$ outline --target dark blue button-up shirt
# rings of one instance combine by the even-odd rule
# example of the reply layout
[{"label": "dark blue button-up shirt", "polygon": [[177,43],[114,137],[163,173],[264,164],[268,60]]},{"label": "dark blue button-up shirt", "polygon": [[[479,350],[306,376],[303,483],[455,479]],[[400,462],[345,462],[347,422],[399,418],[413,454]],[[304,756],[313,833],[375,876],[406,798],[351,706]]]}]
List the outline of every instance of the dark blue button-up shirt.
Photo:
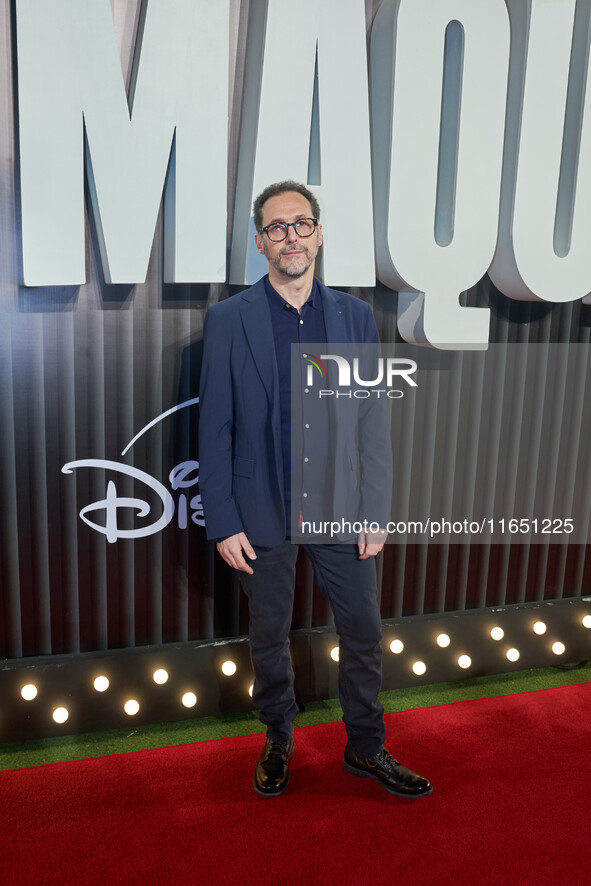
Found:
[{"label": "dark blue button-up shirt", "polygon": [[[300,313],[280,296],[271,284],[267,275],[265,285],[271,316],[278,372],[281,425],[281,440],[283,460],[284,492],[287,523],[287,535],[291,533],[291,515],[292,505],[291,472],[292,433],[291,422],[292,409],[291,394],[291,344],[325,343],[327,338],[322,301],[316,279],[309,297],[302,307]],[[311,433],[303,436],[302,449],[302,456],[311,451],[313,436],[325,434],[325,429],[315,427],[305,429]],[[310,444],[307,445],[306,436],[310,437]],[[305,368],[302,363],[302,373]]]}]

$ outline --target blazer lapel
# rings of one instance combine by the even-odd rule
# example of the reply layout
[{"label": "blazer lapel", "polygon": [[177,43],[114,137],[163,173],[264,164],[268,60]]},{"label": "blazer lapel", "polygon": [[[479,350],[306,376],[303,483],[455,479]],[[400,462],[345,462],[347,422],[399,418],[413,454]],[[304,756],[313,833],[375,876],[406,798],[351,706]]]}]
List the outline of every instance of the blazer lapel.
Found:
[{"label": "blazer lapel", "polygon": [[324,285],[319,282],[319,286],[323,305],[325,326],[327,337],[327,342],[335,342],[339,343],[348,341],[346,330],[346,325],[343,310],[343,304],[339,293],[335,291],[328,291]]},{"label": "blazer lapel", "polygon": [[279,490],[283,485],[283,460],[282,453],[278,372],[272,323],[263,279],[239,295],[241,299],[240,311],[247,344],[268,397],[275,453],[276,476]]},{"label": "blazer lapel", "polygon": [[244,331],[253,359],[271,404],[275,406],[275,398],[278,398],[278,374],[275,356],[273,332],[270,313],[263,280],[239,295],[242,300],[240,309]]}]

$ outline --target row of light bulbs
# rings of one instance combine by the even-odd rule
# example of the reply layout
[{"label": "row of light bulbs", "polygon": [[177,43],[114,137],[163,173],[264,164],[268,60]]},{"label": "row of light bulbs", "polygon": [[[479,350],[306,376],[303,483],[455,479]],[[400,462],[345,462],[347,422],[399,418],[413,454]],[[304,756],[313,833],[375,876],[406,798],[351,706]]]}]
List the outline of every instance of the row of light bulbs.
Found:
[{"label": "row of light bulbs", "polygon": [[[21,695],[24,700],[31,701],[38,696],[38,688],[34,683],[28,683],[21,688]],[[124,702],[123,709],[128,716],[134,716],[141,710],[138,699],[130,698]],[[69,719],[69,711],[65,706],[58,706],[53,711],[53,718],[56,723],[63,724]],[[98,675],[93,682],[93,687],[98,693],[109,690],[110,682],[106,675]],[[220,669],[225,676],[233,676],[237,671],[237,664],[229,658],[221,664]],[[181,697],[181,702],[185,708],[193,708],[197,703],[197,695],[192,691],[187,691]],[[169,675],[165,668],[158,668],[153,673],[152,678],[156,684],[163,685],[168,681]],[[412,663],[412,671],[418,676],[424,675],[428,669],[424,661],[417,660]],[[389,644],[390,651],[394,654],[401,654],[405,648],[402,640],[394,639]],[[442,632],[436,638],[437,645],[441,648],[448,648],[451,643],[450,635]],[[472,661],[469,655],[463,654],[457,658],[457,665],[464,670],[470,668]],[[504,638],[504,630],[499,626],[494,626],[490,631],[491,638],[498,642]],[[511,647],[506,650],[506,658],[511,662],[519,661],[520,653],[517,648]],[[534,633],[541,636],[547,632],[547,625],[542,621],[536,621],[532,627]],[[552,652],[558,656],[566,652],[565,644],[559,640],[552,644]],[[330,656],[336,663],[339,659],[339,646],[334,646],[330,652]],[[586,628],[591,629],[591,615],[585,615],[580,622]],[[251,697],[253,690],[252,683],[248,690]]]},{"label": "row of light bulbs", "polygon": [[[26,701],[33,701],[38,696],[38,687],[32,683],[27,683],[21,689],[21,697]],[[69,719],[69,710],[64,706],[59,706],[53,709],[52,718],[58,724],[64,724]],[[134,716],[140,711],[140,702],[134,698],[128,698],[123,705],[123,710],[129,716]],[[93,686],[96,691],[101,693],[107,691],[110,685],[109,678],[102,673],[94,679]],[[167,669],[159,668],[152,673],[152,680],[159,685],[163,685],[168,681],[169,675]],[[181,697],[181,702],[185,708],[193,708],[197,703],[197,695],[192,691],[187,691]],[[237,664],[232,660],[226,660],[221,664],[220,669],[225,676],[233,676],[237,670]],[[253,684],[249,688],[249,693],[252,697]]]},{"label": "row of light bulbs", "polygon": [[[412,663],[412,671],[418,676],[425,675],[427,668],[425,662],[418,660]],[[405,648],[403,642],[397,638],[391,641],[389,648],[393,654],[401,654]],[[446,633],[440,633],[436,638],[437,645],[442,648],[447,648],[451,643],[451,637]],[[472,661],[470,656],[462,653],[457,660],[458,666],[463,669],[471,668]],[[510,647],[505,652],[506,658],[511,662],[517,662],[520,657],[520,651],[514,647]],[[532,627],[533,632],[541,637],[547,630],[547,624],[540,620],[534,623]],[[555,641],[551,647],[553,653],[558,656],[563,655],[566,651],[566,645],[561,641]],[[490,631],[491,638],[498,642],[504,638],[504,630],[499,626],[494,626]],[[580,621],[585,628],[591,629],[591,615],[585,615]],[[338,661],[338,647],[336,647],[336,658],[334,654],[335,648],[331,651],[331,656]]]}]

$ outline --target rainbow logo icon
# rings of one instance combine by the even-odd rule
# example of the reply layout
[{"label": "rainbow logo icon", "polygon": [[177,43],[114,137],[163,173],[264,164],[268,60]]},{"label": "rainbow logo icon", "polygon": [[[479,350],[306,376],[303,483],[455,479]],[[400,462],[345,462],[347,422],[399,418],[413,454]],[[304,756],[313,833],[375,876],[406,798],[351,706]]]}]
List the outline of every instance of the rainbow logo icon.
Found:
[{"label": "rainbow logo icon", "polygon": [[303,357],[307,362],[309,364],[310,368],[309,372],[313,372],[312,367],[315,367],[321,376],[322,377],[327,377],[328,375],[327,369],[325,365],[320,358],[314,355],[308,354],[304,354]]}]

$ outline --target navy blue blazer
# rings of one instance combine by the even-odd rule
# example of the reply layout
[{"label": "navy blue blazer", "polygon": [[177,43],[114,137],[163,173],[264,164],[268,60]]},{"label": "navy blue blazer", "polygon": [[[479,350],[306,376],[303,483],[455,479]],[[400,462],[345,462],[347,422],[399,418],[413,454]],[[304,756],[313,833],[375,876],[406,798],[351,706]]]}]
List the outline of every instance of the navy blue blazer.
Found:
[{"label": "navy blue blazer", "polygon": [[[199,483],[208,538],[225,538],[243,531],[252,544],[272,546],[280,543],[286,536],[278,379],[271,317],[263,278],[248,289],[208,308],[204,327],[204,347],[200,389],[199,452]],[[364,487],[360,462],[369,454],[360,450],[352,459],[349,434],[345,432],[334,453],[334,463],[358,479],[352,484],[337,483],[337,495],[345,496],[343,501],[334,500],[334,514],[351,514],[351,496],[356,498],[354,514],[359,518],[377,519],[383,527],[389,516],[391,485],[391,440],[377,440],[375,433],[369,431],[363,448],[374,447],[368,458],[377,470],[367,471]],[[370,305],[352,296],[329,288],[318,281],[328,342],[341,343],[380,343]]]}]

